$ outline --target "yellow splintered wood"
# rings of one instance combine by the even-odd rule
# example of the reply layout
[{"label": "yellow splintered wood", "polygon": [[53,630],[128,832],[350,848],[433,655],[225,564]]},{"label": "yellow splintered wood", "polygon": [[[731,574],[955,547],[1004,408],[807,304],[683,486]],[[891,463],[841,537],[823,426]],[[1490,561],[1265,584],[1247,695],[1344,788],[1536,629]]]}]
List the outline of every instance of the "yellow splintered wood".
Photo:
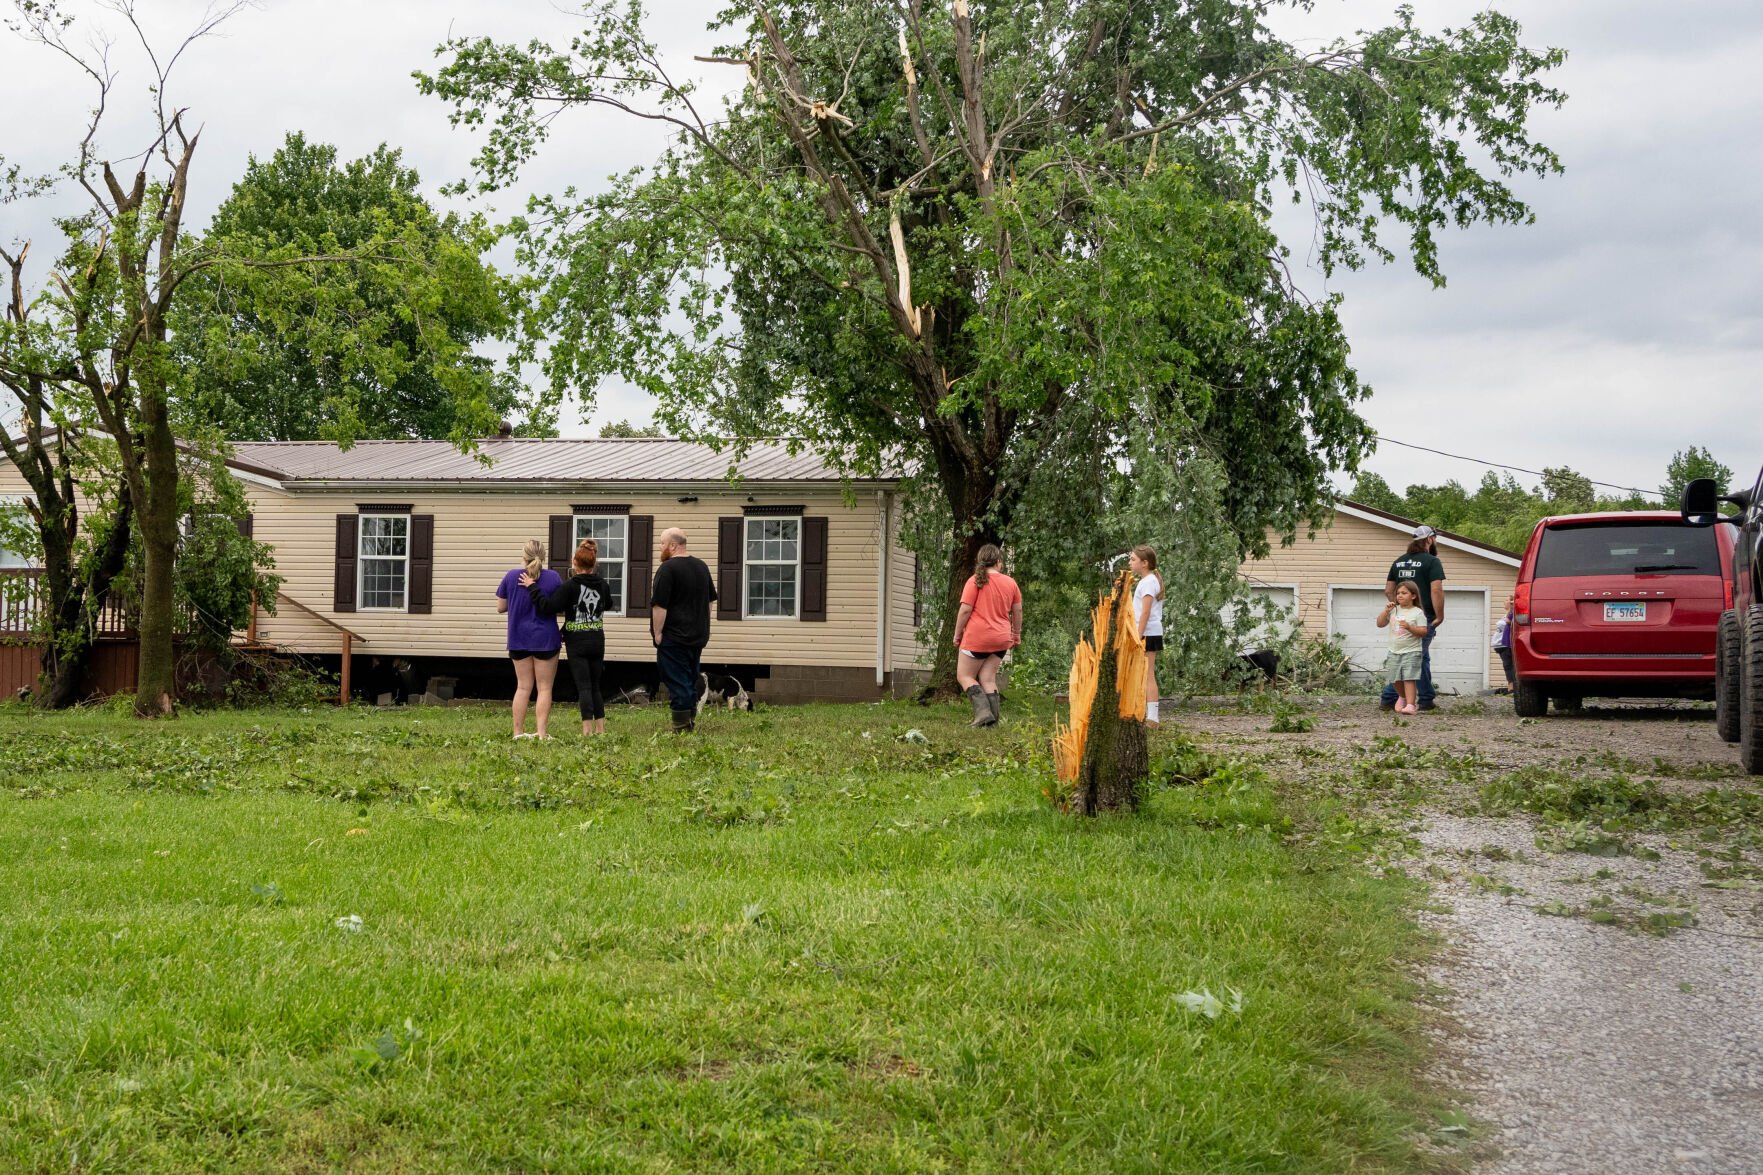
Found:
[{"label": "yellow splintered wood", "polygon": [[1092,635],[1080,638],[1075,650],[1068,689],[1070,726],[1056,725],[1052,748],[1057,780],[1065,784],[1077,781],[1088,736],[1088,724],[1098,685],[1101,651],[1112,640],[1117,663],[1115,682],[1121,718],[1142,721],[1145,715],[1146,653],[1131,610],[1132,576],[1123,572],[1109,589],[1104,591],[1092,613]]}]

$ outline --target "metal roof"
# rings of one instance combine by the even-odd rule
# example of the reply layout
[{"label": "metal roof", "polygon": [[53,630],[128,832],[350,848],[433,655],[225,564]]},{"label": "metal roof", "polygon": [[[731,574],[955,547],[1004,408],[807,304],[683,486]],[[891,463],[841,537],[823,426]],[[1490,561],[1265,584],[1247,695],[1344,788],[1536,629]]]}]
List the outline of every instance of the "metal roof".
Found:
[{"label": "metal roof", "polygon": [[733,442],[721,452],[704,443],[667,439],[558,439],[492,438],[481,441],[476,452],[466,454],[451,442],[431,440],[360,441],[346,450],[331,442],[240,442],[235,444],[235,464],[291,484],[345,482],[449,482],[491,484],[539,482],[711,482],[728,480],[838,482],[842,472],[807,448],[793,454],[785,441],[750,441],[739,456]]}]

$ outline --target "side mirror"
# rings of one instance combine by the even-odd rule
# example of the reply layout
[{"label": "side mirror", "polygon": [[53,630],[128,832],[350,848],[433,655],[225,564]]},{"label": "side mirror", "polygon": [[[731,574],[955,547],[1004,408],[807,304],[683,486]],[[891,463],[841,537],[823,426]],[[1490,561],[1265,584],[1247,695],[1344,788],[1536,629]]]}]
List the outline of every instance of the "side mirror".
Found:
[{"label": "side mirror", "polygon": [[1717,483],[1712,478],[1700,478],[1690,481],[1683,489],[1680,505],[1680,515],[1687,525],[1698,527],[1712,526],[1721,519],[1718,509],[1719,497]]}]

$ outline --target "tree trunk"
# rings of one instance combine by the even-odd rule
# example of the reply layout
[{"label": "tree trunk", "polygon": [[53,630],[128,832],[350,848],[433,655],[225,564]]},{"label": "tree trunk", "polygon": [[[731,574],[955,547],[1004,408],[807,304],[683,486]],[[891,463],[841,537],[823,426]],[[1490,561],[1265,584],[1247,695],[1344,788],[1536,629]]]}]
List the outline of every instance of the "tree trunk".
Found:
[{"label": "tree trunk", "polygon": [[161,392],[142,388],[143,424],[145,491],[138,513],[142,538],[143,563],[139,633],[139,661],[135,707],[137,715],[146,717],[170,715],[175,697],[174,600],[173,576],[178,530],[177,480],[179,475],[176,446]]},{"label": "tree trunk", "polygon": [[[1079,809],[1085,815],[1120,809],[1136,810],[1142,798],[1143,784],[1149,773],[1148,746],[1143,722],[1119,717],[1120,697],[1116,683],[1118,659],[1113,640],[1109,638],[1100,650],[1096,693],[1091,708],[1082,763],[1079,770],[1076,791]],[[1131,595],[1122,599],[1119,588],[1110,600],[1115,625],[1125,622]]]},{"label": "tree trunk", "polygon": [[42,662],[46,688],[38,704],[49,709],[67,709],[82,699],[82,690],[102,615],[116,576],[122,571],[126,560],[131,526],[131,504],[125,481],[120,490],[114,522],[103,542],[93,551],[88,574],[81,576],[75,564],[71,547],[51,555],[45,542],[45,563],[52,568],[58,555],[67,571],[51,583],[47,610],[50,620]]}]

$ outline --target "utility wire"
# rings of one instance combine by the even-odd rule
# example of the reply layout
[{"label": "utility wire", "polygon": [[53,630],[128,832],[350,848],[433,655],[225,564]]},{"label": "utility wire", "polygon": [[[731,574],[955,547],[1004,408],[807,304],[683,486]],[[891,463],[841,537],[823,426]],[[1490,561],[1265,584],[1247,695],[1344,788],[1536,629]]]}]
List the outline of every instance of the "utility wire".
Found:
[{"label": "utility wire", "polygon": [[[1379,443],[1386,443],[1454,459],[1467,461],[1489,467],[1520,473],[1539,478],[1545,476],[1543,472],[1454,453],[1398,440],[1381,435],[1373,434]],[[1663,496],[1657,491],[1605,482],[1587,478],[1592,485],[1626,492],[1660,500]]]}]

